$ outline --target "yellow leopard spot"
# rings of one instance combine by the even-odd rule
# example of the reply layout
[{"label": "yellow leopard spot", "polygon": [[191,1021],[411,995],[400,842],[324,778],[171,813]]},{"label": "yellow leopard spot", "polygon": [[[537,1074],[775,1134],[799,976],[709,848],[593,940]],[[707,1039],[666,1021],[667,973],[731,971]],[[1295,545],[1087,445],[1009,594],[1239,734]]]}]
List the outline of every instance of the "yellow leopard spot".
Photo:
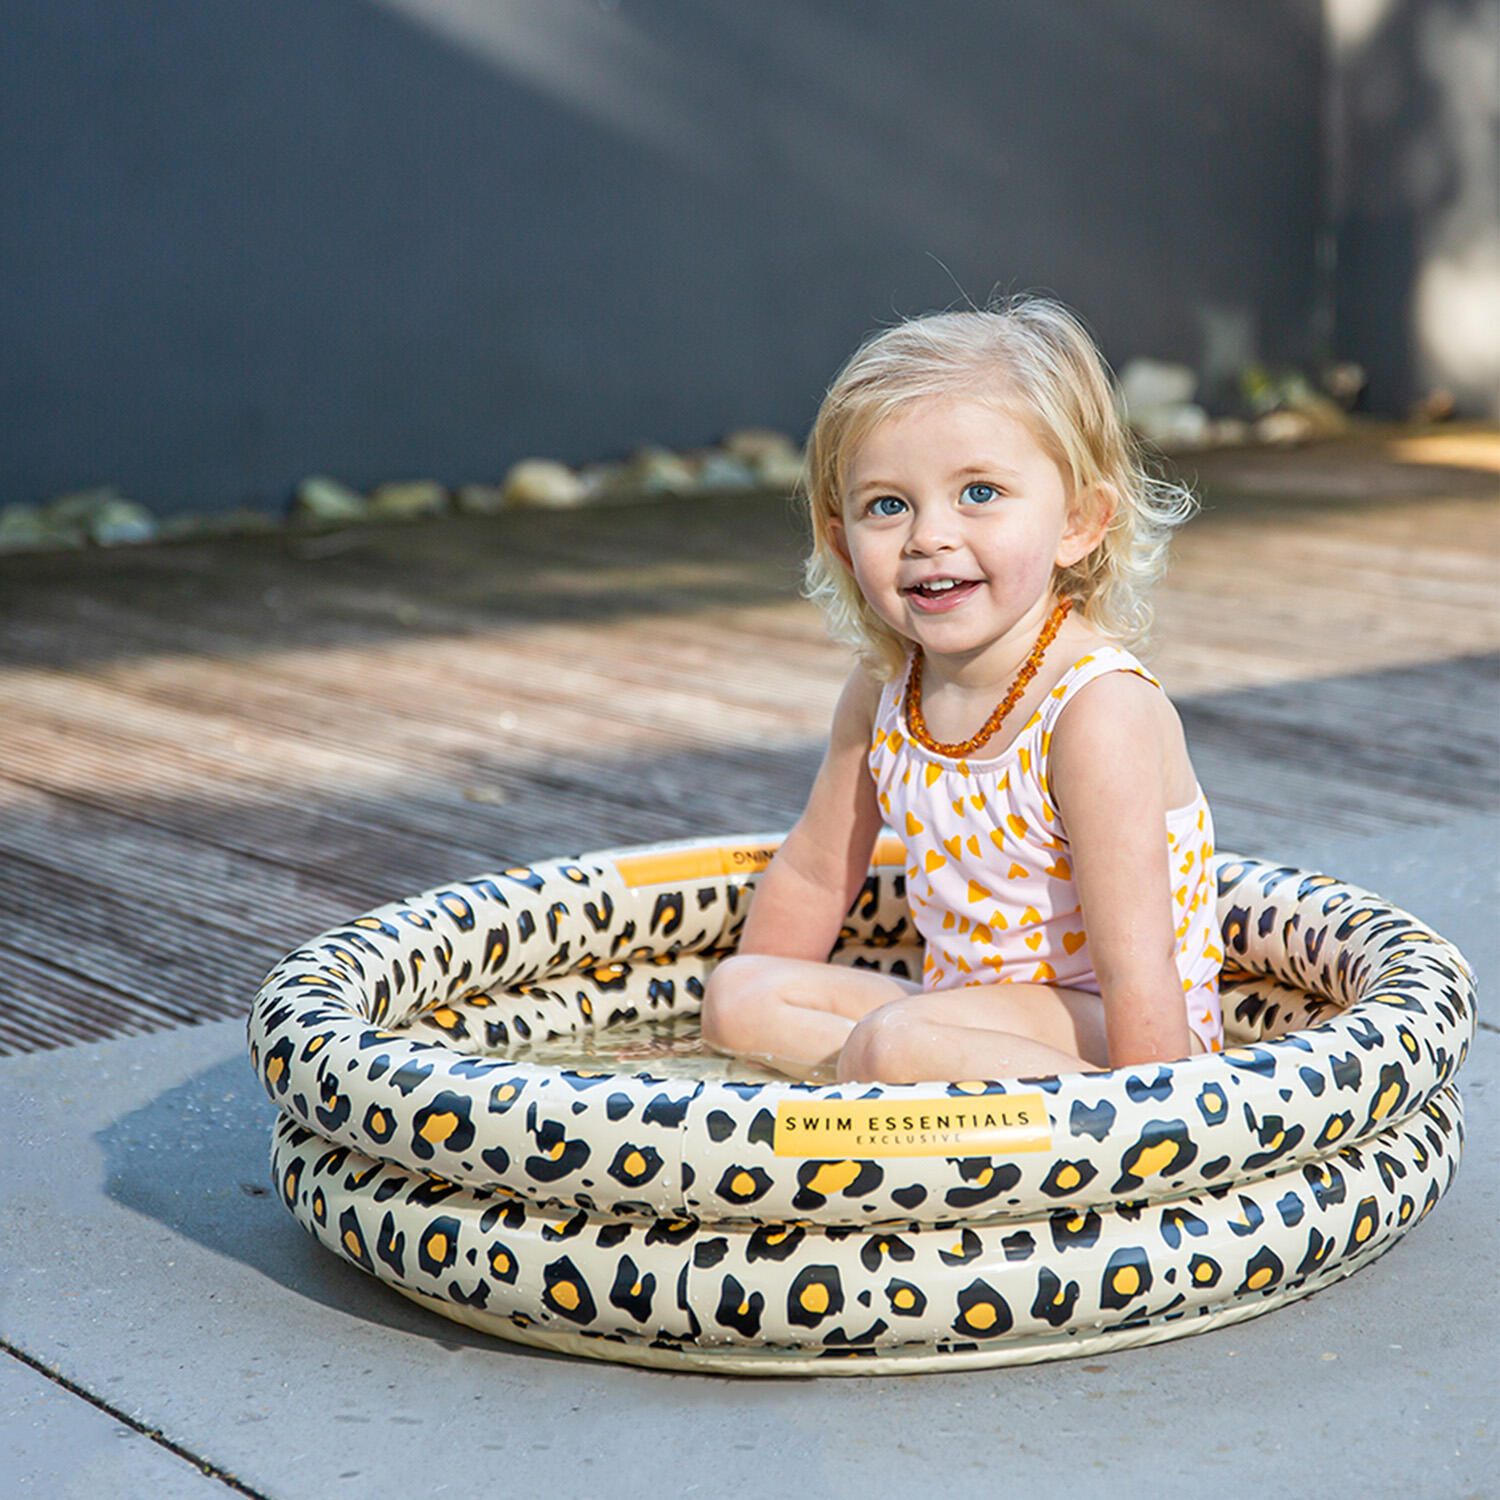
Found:
[{"label": "yellow leopard spot", "polygon": [[892,1299],[894,1306],[904,1310],[915,1306],[915,1295],[912,1289],[906,1287],[902,1287],[897,1290]]},{"label": "yellow leopard spot", "polygon": [[447,1236],[441,1232],[435,1232],[427,1239],[426,1248],[432,1259],[441,1260],[445,1258],[448,1244]]},{"label": "yellow leopard spot", "polygon": [[275,1084],[279,1082],[285,1070],[285,1061],[283,1057],[278,1056],[270,1059],[266,1069],[266,1077],[270,1083]]},{"label": "yellow leopard spot", "polygon": [[624,1160],[621,1164],[621,1169],[628,1177],[638,1177],[646,1171],[646,1162],[641,1152],[633,1150]]},{"label": "yellow leopard spot", "polygon": [[808,1187],[812,1192],[825,1196],[829,1196],[849,1186],[859,1175],[860,1167],[858,1163],[851,1161],[825,1163],[820,1167],[809,1182]]},{"label": "yellow leopard spot", "polygon": [[384,1133],[388,1127],[388,1118],[383,1111],[376,1109],[371,1114],[369,1118],[368,1127],[371,1132],[377,1135]]},{"label": "yellow leopard spot", "polygon": [[[1076,1167],[1070,1164],[1059,1169],[1056,1175],[1055,1181],[1058,1188],[1069,1189],[1079,1184],[1080,1174]],[[1083,1226],[1083,1217],[1077,1217],[1070,1222],[1069,1227],[1074,1233]]]},{"label": "yellow leopard spot", "polygon": [[553,1300],[569,1311],[576,1310],[580,1302],[580,1295],[577,1287],[572,1281],[558,1281],[551,1287],[551,1295]]},{"label": "yellow leopard spot", "polygon": [[1122,1266],[1116,1270],[1113,1280],[1114,1290],[1122,1296],[1133,1296],[1139,1288],[1140,1278],[1138,1270],[1132,1266]]},{"label": "yellow leopard spot", "polygon": [[803,1289],[800,1298],[803,1308],[810,1312],[820,1314],[827,1311],[830,1301],[828,1288],[820,1283],[812,1283]]},{"label": "yellow leopard spot", "polygon": [[446,1006],[435,1009],[431,1013],[431,1018],[436,1024],[445,1029],[451,1029],[458,1023],[459,1019],[457,1012]]},{"label": "yellow leopard spot", "polygon": [[363,1246],[357,1231],[351,1228],[344,1233],[343,1240],[346,1247],[353,1256],[361,1256],[364,1252]]},{"label": "yellow leopard spot", "polygon": [[741,1171],[735,1176],[730,1185],[731,1194],[743,1197],[753,1193],[755,1189],[755,1181],[749,1172]]},{"label": "yellow leopard spot", "polygon": [[1250,1275],[1247,1279],[1246,1285],[1252,1289],[1258,1289],[1268,1283],[1272,1279],[1273,1273],[1271,1267],[1263,1267]]},{"label": "yellow leopard spot", "polygon": [[1212,1279],[1214,1272],[1214,1268],[1209,1262],[1200,1262],[1195,1268],[1194,1273],[1195,1279],[1199,1281],[1208,1281]]},{"label": "yellow leopard spot", "polygon": [[430,1143],[436,1144],[445,1141],[454,1131],[459,1124],[457,1115],[451,1112],[437,1112],[430,1116],[421,1127],[420,1135]]},{"label": "yellow leopard spot", "polygon": [[1140,1153],[1131,1169],[1134,1175],[1143,1178],[1163,1171],[1173,1164],[1179,1154],[1179,1146],[1173,1141],[1164,1141],[1154,1147],[1148,1148]]},{"label": "yellow leopard spot", "polygon": [[988,1302],[979,1302],[965,1311],[964,1319],[973,1328],[983,1330],[991,1328],[997,1320],[997,1313],[994,1305]]},{"label": "yellow leopard spot", "polygon": [[1392,1108],[1400,1091],[1400,1084],[1393,1083],[1380,1093],[1371,1114],[1371,1120],[1379,1120]]}]

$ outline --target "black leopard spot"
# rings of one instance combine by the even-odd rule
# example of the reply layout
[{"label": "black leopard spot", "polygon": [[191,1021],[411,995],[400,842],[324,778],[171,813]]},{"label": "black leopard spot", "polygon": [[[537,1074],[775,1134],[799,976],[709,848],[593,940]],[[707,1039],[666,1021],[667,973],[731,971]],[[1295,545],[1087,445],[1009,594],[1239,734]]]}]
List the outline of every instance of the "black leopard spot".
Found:
[{"label": "black leopard spot", "polygon": [[591,1322],[596,1317],[596,1307],[586,1282],[570,1259],[565,1256],[543,1267],[543,1303],[548,1309],[573,1322],[580,1324]]},{"label": "black leopard spot", "polygon": [[642,1273],[632,1257],[625,1255],[620,1259],[609,1295],[609,1304],[626,1312],[638,1323],[644,1323],[650,1318],[657,1281],[655,1274],[650,1272]]},{"label": "black leopard spot", "polygon": [[784,1261],[791,1256],[805,1237],[806,1232],[802,1227],[771,1224],[760,1226],[754,1230],[747,1244],[746,1257],[748,1262],[767,1260],[777,1262]]},{"label": "black leopard spot", "polygon": [[345,1256],[368,1273],[374,1274],[374,1267],[367,1249],[356,1210],[351,1207],[344,1211],[339,1219],[340,1246]]},{"label": "black leopard spot", "polygon": [[989,1158],[964,1159],[959,1164],[960,1176],[973,1185],[966,1187],[955,1187],[945,1194],[944,1201],[953,1208],[964,1210],[989,1201],[1014,1187],[1021,1177],[1020,1169],[1009,1162],[995,1167]]},{"label": "black leopard spot", "polygon": [[961,1228],[959,1240],[946,1250],[939,1250],[939,1259],[945,1266],[954,1267],[970,1263],[978,1257],[982,1250],[982,1243],[978,1235],[971,1229]]},{"label": "black leopard spot", "polygon": [[1349,1256],[1362,1248],[1371,1240],[1379,1226],[1380,1216],[1376,1199],[1368,1196],[1359,1202],[1344,1253]]},{"label": "black leopard spot", "polygon": [[746,1338],[754,1338],[759,1335],[765,1303],[764,1295],[758,1291],[748,1294],[740,1282],[731,1274],[723,1278],[718,1304],[715,1313],[715,1320],[719,1325],[731,1328]]},{"label": "black leopard spot", "polygon": [[1180,1119],[1148,1121],[1138,1139],[1126,1149],[1121,1160],[1121,1174],[1111,1190],[1117,1193],[1137,1190],[1151,1176],[1166,1178],[1187,1168],[1197,1156],[1198,1148],[1190,1137],[1186,1123]]},{"label": "black leopard spot", "polygon": [[981,1279],[976,1279],[958,1293],[957,1299],[959,1312],[952,1325],[955,1331],[966,1336],[984,1338],[998,1337],[1009,1331],[1013,1324],[1013,1318],[1010,1308],[999,1292]]},{"label": "black leopard spot", "polygon": [[474,1141],[474,1129],[470,1116],[470,1101],[466,1095],[443,1089],[429,1102],[414,1113],[411,1148],[416,1156],[425,1160],[432,1160],[439,1145],[449,1152],[459,1152],[468,1148]]},{"label": "black leopard spot", "polygon": [[1049,1268],[1041,1267],[1038,1273],[1037,1293],[1031,1308],[1032,1316],[1044,1321],[1054,1328],[1062,1327],[1072,1316],[1080,1291],[1078,1283],[1071,1280],[1065,1284]]},{"label": "black leopard spot", "polygon": [[1061,1252],[1073,1249],[1088,1249],[1098,1242],[1102,1229],[1101,1216],[1094,1210],[1074,1214],[1064,1210],[1052,1213],[1049,1217],[1049,1228],[1055,1249]]},{"label": "black leopard spot", "polygon": [[1204,1237],[1208,1231],[1208,1226],[1201,1217],[1182,1206],[1176,1205],[1163,1210],[1160,1223],[1160,1231],[1165,1242],[1174,1250],[1180,1246],[1184,1234],[1194,1237]]},{"label": "black leopard spot", "polygon": [[1100,1302],[1102,1307],[1113,1310],[1123,1309],[1133,1300],[1149,1291],[1152,1285],[1152,1272],[1146,1251],[1142,1247],[1130,1246],[1118,1249],[1110,1256],[1101,1279]]},{"label": "black leopard spot", "polygon": [[897,1235],[876,1235],[866,1240],[860,1250],[860,1261],[866,1270],[872,1273],[878,1270],[883,1260],[887,1258],[894,1262],[905,1263],[914,1259],[915,1252],[911,1245]]},{"label": "black leopard spot", "polygon": [[1267,1247],[1263,1246],[1248,1260],[1245,1277],[1237,1291],[1237,1296],[1252,1291],[1264,1291],[1275,1284],[1281,1279],[1284,1269],[1281,1260]]},{"label": "black leopard spot", "polygon": [[772,1177],[762,1168],[731,1165],[723,1173],[715,1191],[720,1198],[736,1205],[742,1205],[754,1202],[764,1195],[774,1183]]},{"label": "black leopard spot", "polygon": [[1053,1164],[1040,1188],[1043,1193],[1052,1198],[1066,1198],[1087,1186],[1097,1175],[1098,1169],[1086,1159],[1060,1159]]},{"label": "black leopard spot", "polygon": [[1070,1118],[1070,1131],[1073,1136],[1088,1136],[1097,1141],[1103,1141],[1113,1125],[1117,1112],[1115,1106],[1105,1098],[1092,1105],[1086,1105],[1079,1099],[1073,1103]]},{"label": "black leopard spot", "polygon": [[606,1170],[611,1178],[627,1186],[638,1186],[654,1179],[662,1168],[663,1161],[660,1155],[653,1147],[636,1145],[626,1142],[619,1147],[614,1158]]},{"label": "black leopard spot", "polygon": [[837,1266],[814,1264],[803,1268],[796,1276],[788,1293],[786,1315],[789,1322],[796,1326],[813,1328],[830,1316],[838,1315],[844,1307],[844,1296]]},{"label": "black leopard spot", "polygon": [[799,1190],[793,1199],[793,1207],[805,1211],[823,1207],[831,1196],[839,1194],[846,1198],[863,1197],[878,1188],[885,1175],[875,1162],[811,1160],[800,1165],[797,1175]]}]

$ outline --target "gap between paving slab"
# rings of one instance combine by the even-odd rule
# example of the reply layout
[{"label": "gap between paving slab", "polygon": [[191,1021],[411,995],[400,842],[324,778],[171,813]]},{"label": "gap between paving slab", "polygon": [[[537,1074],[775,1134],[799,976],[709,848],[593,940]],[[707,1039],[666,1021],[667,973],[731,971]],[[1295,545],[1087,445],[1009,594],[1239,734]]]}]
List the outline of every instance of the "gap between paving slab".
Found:
[{"label": "gap between paving slab", "polygon": [[[1500,1035],[1483,1029],[1463,1075],[1471,1138],[1450,1196],[1393,1251],[1346,1283],[1248,1324],[1144,1350],[1018,1369],[889,1379],[760,1381],[666,1374],[571,1360],[499,1344],[421,1311],[315,1246],[267,1190],[266,1147],[273,1110],[249,1072],[240,1024],[227,1022],[0,1061],[0,1120],[12,1145],[0,1167],[0,1337],[110,1406],[274,1500],[470,1495],[496,1486],[567,1496],[721,1495],[779,1490],[849,1497],[927,1495],[935,1482],[992,1482],[1028,1495],[1199,1496],[1206,1480],[1225,1492],[1321,1497],[1333,1481],[1374,1494],[1455,1498],[1488,1493],[1495,1466],[1497,1312],[1494,1233],[1500,1140],[1491,1104],[1500,1085]],[[1277,849],[1277,857],[1326,869],[1406,904],[1467,949],[1490,995],[1500,967],[1493,913],[1492,823],[1477,819],[1458,827]],[[0,1390],[7,1447],[25,1454],[43,1440],[58,1452],[44,1494],[230,1494],[140,1436],[111,1452],[95,1421],[60,1398],[52,1404],[13,1363]]]}]

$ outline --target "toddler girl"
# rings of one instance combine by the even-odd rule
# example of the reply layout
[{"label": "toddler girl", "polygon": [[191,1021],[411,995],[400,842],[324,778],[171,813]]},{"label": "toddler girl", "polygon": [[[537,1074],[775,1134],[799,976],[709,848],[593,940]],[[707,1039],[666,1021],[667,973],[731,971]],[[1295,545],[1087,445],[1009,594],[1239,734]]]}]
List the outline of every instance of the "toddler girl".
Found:
[{"label": "toddler girl", "polygon": [[[759,1059],[793,1076],[900,1082],[1026,1076],[1176,1059],[1221,1046],[1211,821],[1175,713],[1156,681],[1119,642],[1138,638],[1150,620],[1144,592],[1163,570],[1169,533],[1193,508],[1190,495],[1147,477],[1117,414],[1108,375],[1088,333],[1063,307],[1027,298],[993,311],[942,314],[906,322],[869,340],[833,381],[810,437],[807,486],[814,536],[808,592],[860,657],[836,708],[828,748],[803,814],[762,877],[738,949],[709,979],[703,1033],[713,1048]],[[907,845],[906,896],[926,948],[922,983],[826,962],[885,824]]]}]

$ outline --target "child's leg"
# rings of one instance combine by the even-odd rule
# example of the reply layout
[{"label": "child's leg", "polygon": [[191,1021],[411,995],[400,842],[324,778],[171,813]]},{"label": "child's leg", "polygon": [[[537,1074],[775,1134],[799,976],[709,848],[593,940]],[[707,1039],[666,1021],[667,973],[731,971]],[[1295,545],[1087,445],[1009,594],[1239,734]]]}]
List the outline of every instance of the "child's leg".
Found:
[{"label": "child's leg", "polygon": [[1018,982],[963,987],[901,997],[867,1014],[852,1027],[838,1059],[837,1075],[840,1080],[904,1082],[1037,1076],[1109,1067],[1102,998],[1091,993],[1038,984]]},{"label": "child's leg", "polygon": [[751,1058],[795,1077],[806,1077],[821,1068],[831,1067],[858,1020],[880,1007],[921,993],[918,985],[878,971],[750,953],[725,959],[708,977],[702,1013],[702,1030],[705,1041],[716,1050]]}]

